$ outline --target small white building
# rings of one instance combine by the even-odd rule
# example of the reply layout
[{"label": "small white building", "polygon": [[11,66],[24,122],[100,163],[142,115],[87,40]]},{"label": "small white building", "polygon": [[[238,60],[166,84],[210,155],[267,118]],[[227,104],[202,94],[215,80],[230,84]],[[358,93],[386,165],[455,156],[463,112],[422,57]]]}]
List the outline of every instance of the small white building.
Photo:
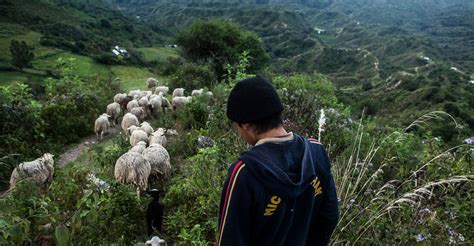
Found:
[{"label": "small white building", "polygon": [[112,52],[114,55],[123,57],[128,58],[129,56],[129,54],[127,50],[121,47],[117,46],[115,46],[112,50]]}]

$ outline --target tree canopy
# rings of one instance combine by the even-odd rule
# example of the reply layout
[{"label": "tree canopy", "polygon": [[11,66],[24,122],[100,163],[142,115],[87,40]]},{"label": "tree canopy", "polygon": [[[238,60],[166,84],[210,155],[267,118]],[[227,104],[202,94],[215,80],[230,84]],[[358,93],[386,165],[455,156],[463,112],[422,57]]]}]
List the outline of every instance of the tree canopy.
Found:
[{"label": "tree canopy", "polygon": [[16,40],[12,40],[10,45],[10,49],[12,57],[12,65],[22,70],[22,69],[27,67],[31,67],[31,61],[33,60],[34,56],[33,52],[31,52],[28,46],[24,40],[20,42]]},{"label": "tree canopy", "polygon": [[177,44],[181,46],[185,56],[195,62],[206,61],[210,61],[219,80],[226,73],[225,64],[235,65],[239,63],[239,58],[244,51],[249,52],[249,64],[248,71],[255,72],[262,68],[269,59],[265,52],[262,41],[255,33],[242,30],[239,25],[231,21],[219,19],[212,19],[206,21],[200,20],[196,21],[188,27],[177,34],[176,38]]}]

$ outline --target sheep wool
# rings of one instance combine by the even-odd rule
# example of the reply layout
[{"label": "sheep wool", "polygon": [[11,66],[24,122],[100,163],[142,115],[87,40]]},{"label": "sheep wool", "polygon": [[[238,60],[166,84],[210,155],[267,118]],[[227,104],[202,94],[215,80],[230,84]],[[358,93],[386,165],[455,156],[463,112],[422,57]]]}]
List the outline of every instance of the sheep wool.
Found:
[{"label": "sheep wool", "polygon": [[143,121],[146,117],[146,112],[144,108],[142,107],[139,107],[131,109],[130,113],[134,114],[139,120],[139,121]]},{"label": "sheep wool", "polygon": [[133,146],[134,146],[141,141],[148,143],[148,137],[147,133],[140,129],[137,129],[130,133],[130,145]]},{"label": "sheep wool", "polygon": [[140,98],[138,102],[139,104],[139,106],[144,107],[146,107],[149,103],[148,97],[144,96],[145,97]]},{"label": "sheep wool", "polygon": [[98,141],[102,140],[103,138],[104,133],[106,133],[110,127],[109,117],[111,116],[105,113],[101,115],[96,119],[94,129]]},{"label": "sheep wool", "polygon": [[142,130],[146,132],[148,136],[152,134],[154,131],[154,130],[148,122],[144,121],[140,126]]},{"label": "sheep wool", "polygon": [[167,142],[167,139],[165,135],[166,131],[165,132],[164,128],[159,128],[154,132],[152,133],[149,139],[149,144],[160,144],[158,145],[166,146]]},{"label": "sheep wool", "polygon": [[149,104],[153,113],[157,113],[157,112],[161,111],[162,104],[162,100],[161,96],[157,95],[154,95],[150,98],[149,103]]},{"label": "sheep wool", "polygon": [[158,144],[151,144],[149,147],[144,150],[142,154],[145,159],[150,163],[151,167],[151,171],[150,175],[156,176],[159,177],[166,177],[169,175],[171,168],[170,162],[170,158],[169,154],[166,149],[162,146]]},{"label": "sheep wool", "polygon": [[139,127],[140,122],[139,124],[138,118],[133,114],[131,113],[126,113],[123,118],[121,124],[122,129],[125,135],[128,136],[129,136],[129,132],[128,130],[131,126],[135,126]]},{"label": "sheep wool", "polygon": [[154,78],[148,78],[146,82],[146,85],[148,89],[151,89],[156,87],[159,83],[159,81]]},{"label": "sheep wool", "polygon": [[119,103],[117,104],[121,104],[127,97],[127,94],[123,93],[119,93],[115,95],[114,98],[114,102]]},{"label": "sheep wool", "polygon": [[127,107],[127,111],[129,112],[134,108],[140,107],[140,106],[137,99],[136,99],[137,97],[134,98],[134,99],[128,102]]},{"label": "sheep wool", "polygon": [[157,94],[157,95],[161,92],[163,92],[163,94],[167,94],[169,91],[169,87],[165,86],[158,86],[155,90],[155,94]]},{"label": "sheep wool", "polygon": [[190,97],[174,97],[172,100],[173,109],[177,109],[180,108],[191,101],[192,97],[188,96]]},{"label": "sheep wool", "polygon": [[128,94],[129,97],[135,98],[135,96],[140,97],[141,95],[141,90],[131,90]]},{"label": "sheep wool", "polygon": [[115,179],[121,183],[126,184],[132,184],[136,186],[142,190],[146,190],[148,183],[148,178],[150,174],[151,170],[151,166],[149,162],[142,156],[144,155],[134,152],[127,152],[119,157],[116,162],[115,167],[114,173]]},{"label": "sheep wool", "polygon": [[131,152],[135,152],[141,154],[142,154],[142,152],[146,149],[147,145],[147,143],[143,141],[141,141],[139,142],[128,151]]},{"label": "sheep wool", "polygon": [[200,90],[193,90],[191,94],[191,96],[194,96],[192,97],[197,96],[201,96],[204,90],[202,89],[198,89]]},{"label": "sheep wool", "polygon": [[112,103],[107,105],[106,112],[109,116],[110,115],[112,122],[112,127],[115,127],[116,124],[121,112],[121,108],[119,103],[115,102]]},{"label": "sheep wool", "polygon": [[182,88],[177,88],[175,89],[174,90],[172,96],[173,97],[183,97],[184,95],[184,90],[186,89]]},{"label": "sheep wool", "polygon": [[54,172],[54,162],[53,155],[49,153],[45,153],[43,156],[32,161],[28,162],[24,162],[18,165],[13,171],[11,175],[10,182],[10,190],[14,189],[18,181],[24,179],[29,178],[37,185],[42,185],[46,186],[47,184],[51,183]]}]

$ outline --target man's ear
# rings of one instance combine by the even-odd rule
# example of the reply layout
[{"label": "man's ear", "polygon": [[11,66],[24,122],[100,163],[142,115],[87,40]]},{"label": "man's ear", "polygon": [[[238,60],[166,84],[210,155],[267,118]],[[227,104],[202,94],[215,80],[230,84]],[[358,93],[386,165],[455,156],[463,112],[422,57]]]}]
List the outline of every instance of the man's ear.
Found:
[{"label": "man's ear", "polygon": [[239,123],[239,126],[245,130],[246,131],[254,131],[254,126],[252,124],[248,123]]}]

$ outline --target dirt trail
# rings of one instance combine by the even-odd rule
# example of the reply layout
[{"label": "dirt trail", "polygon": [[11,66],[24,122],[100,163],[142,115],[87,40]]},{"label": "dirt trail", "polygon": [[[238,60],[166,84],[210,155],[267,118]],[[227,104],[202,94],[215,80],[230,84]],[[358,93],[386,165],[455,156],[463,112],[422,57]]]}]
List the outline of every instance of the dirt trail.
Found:
[{"label": "dirt trail", "polygon": [[[60,155],[56,162],[56,166],[59,168],[63,167],[69,163],[76,160],[82,152],[86,147],[91,146],[97,144],[96,134],[83,138],[79,143],[69,147],[64,153]],[[107,134],[108,135],[104,135],[104,140],[109,138],[115,135],[120,132],[121,128],[120,129],[120,125],[116,125],[116,127],[114,128],[110,128]]]}]

